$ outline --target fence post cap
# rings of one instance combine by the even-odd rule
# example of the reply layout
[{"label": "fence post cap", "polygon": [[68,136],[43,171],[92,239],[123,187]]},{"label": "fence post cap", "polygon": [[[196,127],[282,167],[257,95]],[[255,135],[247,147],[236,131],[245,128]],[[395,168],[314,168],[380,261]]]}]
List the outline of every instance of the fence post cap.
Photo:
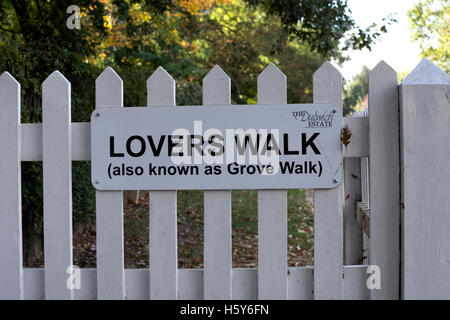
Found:
[{"label": "fence post cap", "polygon": [[432,62],[426,58],[423,58],[419,64],[413,69],[403,81],[400,85],[423,85],[446,84],[450,84],[450,76],[448,75],[436,65]]}]

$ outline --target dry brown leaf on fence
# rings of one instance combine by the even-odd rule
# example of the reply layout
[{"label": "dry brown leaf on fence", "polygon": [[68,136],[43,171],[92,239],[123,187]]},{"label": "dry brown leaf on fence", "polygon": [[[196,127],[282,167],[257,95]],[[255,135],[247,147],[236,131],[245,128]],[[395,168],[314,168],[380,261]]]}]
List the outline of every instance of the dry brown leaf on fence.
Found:
[{"label": "dry brown leaf on fence", "polygon": [[352,133],[347,123],[343,129],[342,128],[341,135],[341,141],[347,149],[348,144],[350,143],[350,139],[352,135]]}]

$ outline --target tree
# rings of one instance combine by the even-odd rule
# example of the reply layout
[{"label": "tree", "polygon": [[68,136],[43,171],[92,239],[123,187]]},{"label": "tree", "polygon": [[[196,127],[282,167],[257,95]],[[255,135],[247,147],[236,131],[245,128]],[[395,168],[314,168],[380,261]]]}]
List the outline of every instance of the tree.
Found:
[{"label": "tree", "polygon": [[[72,82],[72,121],[81,121],[87,117],[91,110],[85,107],[92,104],[94,93],[91,87],[99,70],[94,66],[83,62],[86,56],[93,53],[99,42],[98,39],[88,39],[88,29],[72,30],[67,28],[65,20],[69,17],[66,13],[67,7],[71,5],[72,1],[61,1],[51,2],[39,0],[33,1],[26,1],[22,0],[10,1],[0,0],[0,18],[2,22],[0,29],[0,44],[2,51],[0,58],[0,71],[9,71],[21,84],[22,122],[41,122],[41,84],[49,74],[55,70],[59,70]],[[37,162],[24,162],[22,166],[22,202],[24,230],[25,262],[31,264],[34,241],[42,238],[43,203],[42,176],[42,164]],[[89,183],[89,164],[80,162],[73,165],[74,178],[73,183],[74,215],[75,221],[86,219],[93,216],[94,200],[93,190],[87,187]],[[79,6],[84,6],[90,14],[92,29],[102,35],[103,29],[103,6],[99,4],[93,7],[90,1],[79,1]]]},{"label": "tree", "polygon": [[198,36],[205,50],[207,58],[206,65],[210,68],[215,64],[219,64],[232,79],[232,99],[234,103],[256,103],[256,79],[259,74],[270,62],[274,62],[288,76],[288,103],[308,102],[312,100],[312,75],[325,59],[318,53],[312,51],[309,45],[297,39],[288,39],[284,31],[280,17],[268,15],[260,8],[248,7],[243,0],[235,0],[219,4],[214,8],[200,27],[201,31]]},{"label": "tree", "polygon": [[[352,17],[351,12],[348,8],[347,0],[330,0],[326,1],[306,0],[299,1],[295,0],[274,1],[270,0],[245,0],[249,4],[263,8],[268,14],[279,16],[287,34],[309,44],[311,48],[327,58],[332,57],[337,57],[343,51],[350,49],[361,49],[366,48],[371,49],[371,47],[382,34],[387,32],[387,26],[396,21],[393,17],[389,16],[383,19],[381,27],[374,23],[365,29],[358,27]],[[344,46],[339,45],[343,39]]]},{"label": "tree", "polygon": [[348,115],[355,111],[361,111],[357,107],[361,105],[368,94],[368,81],[369,69],[367,66],[363,66],[362,70],[358,75],[354,76],[351,83],[345,88],[344,93],[343,109],[344,115]]},{"label": "tree", "polygon": [[442,69],[448,73],[450,72],[450,0],[420,0],[413,8],[408,11],[410,26],[412,33],[412,40],[419,41],[422,57],[426,57],[436,62]]}]

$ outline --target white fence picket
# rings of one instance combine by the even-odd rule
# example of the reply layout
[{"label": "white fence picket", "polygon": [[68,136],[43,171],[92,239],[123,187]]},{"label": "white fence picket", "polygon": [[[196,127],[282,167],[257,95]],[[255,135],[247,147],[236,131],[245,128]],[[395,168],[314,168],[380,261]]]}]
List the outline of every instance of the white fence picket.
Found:
[{"label": "white fence picket", "polygon": [[20,85],[8,72],[4,72],[0,77],[0,186],[0,300],[9,299],[23,299],[24,295],[23,279],[22,246],[22,230],[21,183],[21,149],[20,126]]},{"label": "white fence picket", "polygon": [[[96,230],[97,244],[96,248],[97,254],[97,295],[98,299],[108,299],[121,300],[125,298],[124,253],[123,220],[123,191],[100,191],[96,190]],[[108,66],[96,80],[96,109],[98,109],[98,116],[101,117],[101,108],[114,107],[123,107],[123,84],[121,79],[113,69]]]},{"label": "white fence picket", "polygon": [[45,299],[73,299],[73,288],[67,285],[69,276],[67,273],[73,264],[72,247],[72,195],[71,116],[71,86],[68,80],[59,72],[55,71],[45,80],[42,86],[43,97],[42,102],[43,146],[43,193],[44,215],[44,248],[45,270]]},{"label": "white fence picket", "polygon": [[[149,248],[150,266],[150,299],[178,299],[178,274],[177,269],[178,265],[177,240],[177,191],[151,191],[149,198],[150,203],[149,216],[149,232],[150,244]],[[175,106],[175,81],[162,67],[158,67],[156,71],[151,75],[147,81],[147,102],[148,106]]]},{"label": "white fence picket", "polygon": [[370,196],[369,200],[370,214],[370,256],[371,264],[379,266],[381,271],[381,288],[377,290],[371,290],[371,299],[399,299],[399,293],[400,233],[400,203],[399,134],[398,81],[396,72],[382,60],[369,73],[369,121],[371,130],[370,139],[369,184]]},{"label": "white fence picket", "polygon": [[[231,190],[221,190],[219,191],[205,191],[204,196],[204,299],[231,299],[232,292],[231,283],[232,255],[232,228],[231,205]],[[231,103],[231,81],[227,74],[217,65],[203,78],[203,105],[226,105]]]},{"label": "white fence picket", "polygon": [[[287,299],[288,295],[287,266],[287,190],[260,190],[258,193],[258,295],[259,299]],[[287,78],[272,62],[258,77],[258,104],[287,104]]]},{"label": "white fence picket", "polygon": [[[342,299],[343,295],[343,201],[342,184],[332,189],[318,189],[314,190],[314,299]],[[331,103],[337,108],[338,112],[342,112],[342,77],[338,70],[332,66],[329,62],[325,62],[314,74],[313,81],[313,99],[314,103]]]}]

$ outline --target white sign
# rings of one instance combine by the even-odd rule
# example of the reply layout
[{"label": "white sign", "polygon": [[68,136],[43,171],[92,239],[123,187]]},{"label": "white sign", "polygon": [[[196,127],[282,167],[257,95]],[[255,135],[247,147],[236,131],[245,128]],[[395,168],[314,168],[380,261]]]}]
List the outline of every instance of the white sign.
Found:
[{"label": "white sign", "polygon": [[91,140],[92,182],[95,188],[101,190],[142,190],[225,189],[279,189],[302,188],[335,188],[342,179],[341,166],[342,160],[340,136],[342,121],[342,110],[330,104],[289,104],[283,105],[191,106],[165,107],[137,107],[96,109],[91,115]]}]

